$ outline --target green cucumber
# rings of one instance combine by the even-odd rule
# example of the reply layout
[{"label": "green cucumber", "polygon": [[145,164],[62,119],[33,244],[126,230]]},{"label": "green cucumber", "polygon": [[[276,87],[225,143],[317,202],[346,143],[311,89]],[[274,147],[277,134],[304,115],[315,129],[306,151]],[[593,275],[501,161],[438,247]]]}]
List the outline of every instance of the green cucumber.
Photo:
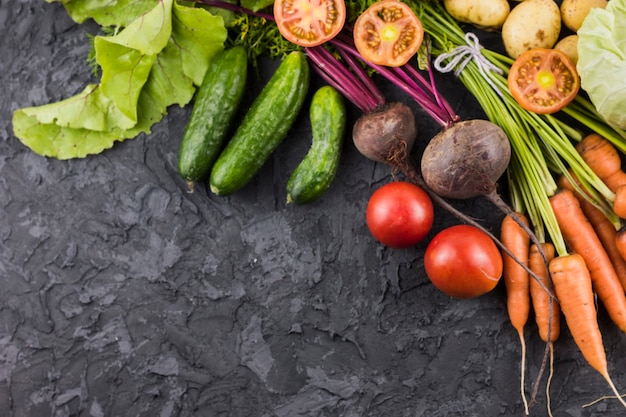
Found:
[{"label": "green cucumber", "polygon": [[217,195],[229,195],[244,187],[258,172],[269,157],[287,135],[305,100],[309,85],[309,67],[304,53],[296,50],[285,57],[244,116],[242,121],[213,166],[209,179],[210,190]]},{"label": "green cucumber", "polygon": [[338,167],[343,143],[346,124],[346,110],[343,98],[339,92],[329,85],[319,88],[313,95],[310,106],[310,119],[312,135],[312,144],[307,154],[291,175],[287,183],[287,202],[301,204],[309,203],[317,199],[328,189],[336,174]]},{"label": "green cucumber", "polygon": [[248,64],[246,49],[242,46],[234,46],[219,53],[210,65],[196,94],[195,102],[188,122],[185,128],[179,150],[178,167],[179,173],[187,182],[191,192],[195,183],[208,177],[211,169],[232,130],[235,117],[237,115],[246,85]]}]

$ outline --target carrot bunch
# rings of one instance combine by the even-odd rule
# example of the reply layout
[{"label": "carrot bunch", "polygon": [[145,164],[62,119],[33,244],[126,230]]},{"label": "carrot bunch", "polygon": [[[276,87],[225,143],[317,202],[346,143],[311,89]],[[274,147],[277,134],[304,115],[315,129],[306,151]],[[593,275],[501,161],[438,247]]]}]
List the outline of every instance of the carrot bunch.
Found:
[{"label": "carrot bunch", "polygon": [[[552,288],[552,282],[549,278],[548,266],[554,257],[555,252],[554,245],[546,242],[542,243],[540,248],[535,244],[531,244],[528,236],[512,218],[506,216],[501,223],[500,236],[502,242],[534,275],[529,274],[527,269],[503,252],[503,278],[505,285],[507,297],[507,310],[510,322],[518,334],[521,346],[520,389],[526,415],[529,415],[529,405],[525,393],[525,365],[526,347],[524,329],[530,316],[531,305],[540,337],[546,344],[550,361],[550,372],[546,389],[546,396],[548,400],[548,411],[551,417],[549,388],[552,377],[552,367],[554,355],[553,342],[558,339],[560,331],[560,309]],[[536,381],[531,403],[533,403],[540,375]],[[517,212],[518,216],[526,222],[528,221],[524,214]]]},{"label": "carrot bunch", "polygon": [[[622,161],[619,153],[612,143],[598,134],[593,133],[588,135],[577,144],[576,149],[590,168],[614,194],[604,202],[610,205],[612,212],[608,212],[608,217],[615,216],[620,218],[619,224],[615,224],[617,229],[612,239],[616,242],[613,249],[620,253],[622,259],[626,259],[626,228],[624,219],[626,219],[626,173],[622,169]],[[626,289],[626,278],[620,275],[622,284]]]},{"label": "carrot bunch", "polygon": [[[583,138],[576,146],[576,150],[592,172],[611,192],[597,193],[593,185],[580,180],[571,170],[564,170],[558,181],[558,190],[549,197],[550,206],[563,240],[556,245],[548,242],[542,244],[542,251],[529,243],[528,238],[505,217],[501,225],[501,240],[520,259],[526,259],[534,277],[505,256],[503,279],[506,285],[508,314],[514,329],[518,332],[522,346],[521,390],[527,415],[528,407],[524,392],[524,365],[525,345],[523,331],[532,306],[540,338],[545,342],[551,366],[546,390],[550,417],[549,392],[555,343],[560,333],[560,317],[562,312],[570,333],[586,361],[603,376],[619,401],[626,407],[626,403],[609,375],[606,353],[597,319],[596,296],[615,325],[626,333],[626,178],[617,149],[606,139],[595,133]],[[533,401],[543,364],[533,392]],[[517,209],[524,205],[518,202]]]}]

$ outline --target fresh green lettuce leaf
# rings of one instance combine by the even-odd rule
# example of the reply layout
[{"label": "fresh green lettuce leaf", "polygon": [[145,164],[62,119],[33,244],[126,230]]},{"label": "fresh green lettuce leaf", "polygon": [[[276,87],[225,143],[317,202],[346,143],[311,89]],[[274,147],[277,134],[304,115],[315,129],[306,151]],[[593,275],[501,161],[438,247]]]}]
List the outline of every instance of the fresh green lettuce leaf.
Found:
[{"label": "fresh green lettuce leaf", "polygon": [[140,16],[153,9],[159,0],[45,0],[50,3],[57,2],[62,3],[73,20],[78,23],[82,23],[89,19],[92,19],[102,26],[125,27]]},{"label": "fresh green lettuce leaf", "polygon": [[[160,2],[151,10],[125,27],[119,34],[112,36],[96,36],[94,42],[96,61],[102,69],[101,87],[102,93],[112,100],[119,110],[127,117],[137,123],[137,101],[142,88],[148,77],[155,60],[157,54],[165,48],[172,33],[172,0],[164,2]],[[119,126],[125,128],[133,126]]]},{"label": "fresh green lettuce leaf", "polygon": [[116,142],[131,138],[143,133],[149,133],[153,124],[161,120],[169,106],[176,104],[183,106],[190,102],[197,87],[201,82],[213,56],[223,49],[227,34],[222,18],[211,14],[203,8],[186,7],[169,0],[161,0],[154,8],[138,18],[141,24],[132,22],[117,35],[110,37],[98,37],[96,57],[103,74],[100,83],[88,85],[81,93],[62,101],[41,106],[18,109],[13,116],[13,133],[29,148],[40,155],[62,159],[78,158],[99,153],[111,147]]},{"label": "fresh green lettuce leaf", "polygon": [[222,50],[227,34],[223,24],[220,16],[213,15],[211,19],[212,23],[208,25],[207,18],[210,14],[205,11],[199,12],[199,8],[185,7],[174,2],[174,16],[172,26],[172,38],[176,40],[176,44],[181,54],[181,67],[186,75],[198,86],[202,83],[208,65],[209,59]]},{"label": "fresh green lettuce leaf", "polygon": [[609,124],[622,129],[626,128],[626,0],[611,0],[605,9],[597,8],[592,8],[578,31],[578,56],[577,69],[581,79],[581,86],[587,93],[592,103]]},{"label": "fresh green lettuce leaf", "polygon": [[137,50],[113,43],[106,44],[102,37],[95,38],[96,58],[102,69],[100,88],[102,94],[112,100],[117,109],[127,117],[131,124],[125,123],[120,123],[119,128],[131,128],[137,121],[137,104],[139,96],[154,64],[157,55],[144,54]]},{"label": "fresh green lettuce leaf", "polygon": [[[40,106],[21,109],[17,112],[36,118],[38,122],[44,125],[52,124],[73,129],[86,129],[104,132],[120,126],[127,128],[134,126],[137,122],[127,118],[114,104],[111,100],[101,94],[100,85],[96,84],[89,84],[79,94],[61,101]],[[13,128],[17,130],[21,127],[17,125]]]}]

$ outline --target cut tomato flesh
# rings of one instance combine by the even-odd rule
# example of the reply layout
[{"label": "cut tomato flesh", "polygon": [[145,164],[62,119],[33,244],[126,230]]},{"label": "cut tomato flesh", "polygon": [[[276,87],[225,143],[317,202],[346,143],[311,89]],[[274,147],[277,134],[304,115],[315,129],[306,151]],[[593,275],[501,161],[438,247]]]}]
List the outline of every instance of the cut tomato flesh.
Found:
[{"label": "cut tomato flesh", "polygon": [[559,110],[572,101],[577,94],[580,86],[580,81],[573,62],[564,54],[559,51],[537,48],[526,52],[518,57],[511,68],[508,80],[509,88],[513,96],[520,105],[528,110],[538,113],[552,113]]},{"label": "cut tomato flesh", "polygon": [[325,1],[315,0],[276,0],[274,4],[274,18],[281,34],[288,40],[300,46],[311,47],[321,44],[331,39],[339,33],[345,22],[346,12],[344,0],[329,0]]},{"label": "cut tomato flesh", "polygon": [[383,0],[374,4],[361,14],[355,23],[354,34],[355,44],[360,54],[369,62],[380,65],[393,66],[404,65],[418,50],[423,39],[423,28],[420,21],[411,9],[405,4],[396,0]]}]

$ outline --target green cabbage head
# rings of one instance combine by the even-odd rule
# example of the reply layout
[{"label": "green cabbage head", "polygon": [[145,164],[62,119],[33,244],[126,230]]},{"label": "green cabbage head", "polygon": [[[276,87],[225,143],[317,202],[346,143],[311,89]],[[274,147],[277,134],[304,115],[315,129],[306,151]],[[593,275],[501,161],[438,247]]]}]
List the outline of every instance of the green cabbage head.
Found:
[{"label": "green cabbage head", "polygon": [[578,58],[577,69],[581,78],[581,87],[587,92],[590,100],[600,114],[614,127],[626,128],[626,0],[611,0],[605,9],[597,8],[592,8],[578,31]]}]

